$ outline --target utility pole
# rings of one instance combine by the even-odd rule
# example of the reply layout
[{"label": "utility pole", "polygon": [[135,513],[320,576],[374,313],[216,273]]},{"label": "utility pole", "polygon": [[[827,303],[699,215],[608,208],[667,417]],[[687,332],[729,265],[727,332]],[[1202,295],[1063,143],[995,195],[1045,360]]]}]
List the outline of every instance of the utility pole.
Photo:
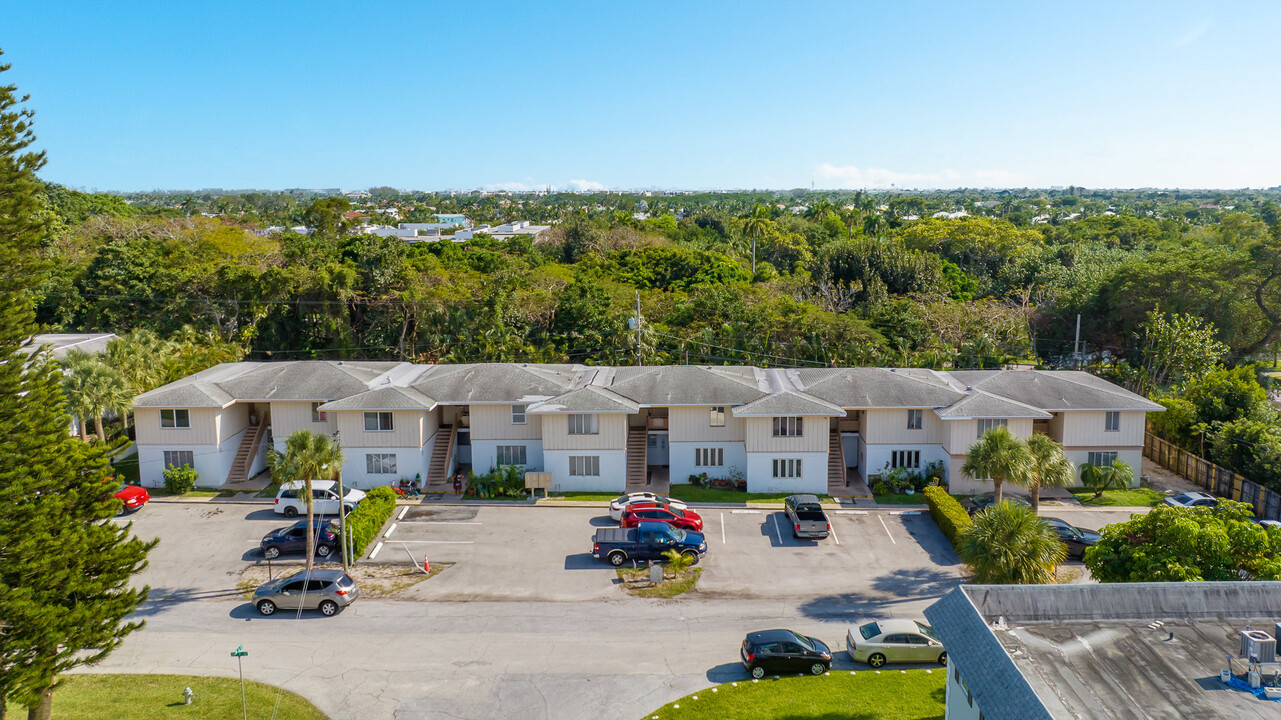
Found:
[{"label": "utility pole", "polygon": [[642,354],[642,345],[641,310],[639,292],[637,289],[636,294],[636,312],[635,316],[636,334],[636,365],[643,365]]},{"label": "utility pole", "polygon": [[1080,314],[1078,313],[1076,317],[1076,326],[1074,342],[1073,360],[1076,368],[1079,369],[1080,363],[1080,354],[1079,350],[1080,334]]},{"label": "utility pole", "polygon": [[[345,495],[342,477],[342,469],[341,464],[337,467],[336,476],[339,499],[340,535],[341,554],[344,573],[350,572],[350,561],[348,543],[348,529],[344,504]],[[340,431],[335,431],[333,439],[335,446],[340,447]]]}]

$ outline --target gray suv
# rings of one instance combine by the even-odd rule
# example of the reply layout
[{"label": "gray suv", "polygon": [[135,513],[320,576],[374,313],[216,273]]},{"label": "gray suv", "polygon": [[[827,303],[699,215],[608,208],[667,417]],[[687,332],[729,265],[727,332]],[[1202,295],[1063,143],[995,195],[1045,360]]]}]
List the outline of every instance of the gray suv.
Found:
[{"label": "gray suv", "polygon": [[318,609],[323,615],[332,616],[355,600],[359,594],[358,588],[352,579],[341,570],[312,570],[309,576],[305,570],[290,576],[283,577],[258,587],[254,594],[253,603],[261,615],[268,616],[275,614],[277,610]]}]

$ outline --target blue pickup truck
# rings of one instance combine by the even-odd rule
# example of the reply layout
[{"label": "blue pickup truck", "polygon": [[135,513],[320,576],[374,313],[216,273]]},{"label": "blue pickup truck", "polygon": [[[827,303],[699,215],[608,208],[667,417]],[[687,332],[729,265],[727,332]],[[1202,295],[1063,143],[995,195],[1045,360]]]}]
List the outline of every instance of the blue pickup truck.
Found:
[{"label": "blue pickup truck", "polygon": [[674,528],[662,522],[640,522],[637,528],[606,528],[598,530],[593,539],[593,557],[608,559],[612,565],[619,566],[628,560],[660,560],[665,552],[673,550],[694,558],[695,562],[708,550],[703,534]]}]

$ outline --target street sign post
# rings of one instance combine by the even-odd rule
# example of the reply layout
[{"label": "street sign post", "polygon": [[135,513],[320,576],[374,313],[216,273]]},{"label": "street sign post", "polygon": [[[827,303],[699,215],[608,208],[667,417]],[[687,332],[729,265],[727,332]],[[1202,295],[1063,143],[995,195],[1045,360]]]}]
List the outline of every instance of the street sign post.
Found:
[{"label": "street sign post", "polygon": [[238,663],[238,667],[242,692],[242,714],[243,720],[247,720],[247,704],[244,684],[242,658],[249,653],[243,650],[243,646],[239,646],[230,655],[236,658]]}]

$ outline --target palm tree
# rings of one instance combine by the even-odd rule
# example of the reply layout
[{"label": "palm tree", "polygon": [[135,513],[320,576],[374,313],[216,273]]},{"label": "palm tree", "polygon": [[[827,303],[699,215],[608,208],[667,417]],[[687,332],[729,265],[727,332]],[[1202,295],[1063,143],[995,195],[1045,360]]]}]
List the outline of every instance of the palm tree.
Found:
[{"label": "palm tree", "polygon": [[99,440],[105,442],[104,415],[109,411],[124,413],[132,405],[133,397],[120,374],[93,356],[82,353],[69,353],[64,360],[66,365],[63,384],[69,406],[81,421],[81,437],[85,439],[84,424],[92,416],[97,422],[96,434]]},{"label": "palm tree", "polygon": [[[305,485],[304,502],[307,510],[306,567],[308,574],[313,569],[315,552],[314,519],[312,499],[312,480],[317,479],[327,480],[334,477],[343,463],[342,451],[330,436],[299,429],[287,437],[283,454],[271,448],[268,453],[268,464],[272,471],[272,480],[281,483],[302,480]],[[340,498],[339,511],[341,517],[343,513],[342,503]]]},{"label": "palm tree", "polygon": [[881,238],[888,229],[888,222],[884,216],[878,212],[873,212],[866,215],[863,223],[864,233],[870,237],[877,238]]},{"label": "palm tree", "polygon": [[1020,485],[1026,485],[1032,462],[1032,458],[1027,445],[1011,434],[1007,428],[1002,426],[988,430],[980,437],[979,441],[970,447],[961,470],[966,477],[973,479],[991,478],[994,485],[994,501],[999,504],[1002,499],[1002,485],[1007,480]]},{"label": "palm tree", "polygon": [[[120,374],[131,396],[134,397],[164,384],[166,377],[165,369],[167,344],[151,331],[143,329],[134,331],[113,340],[107,345],[106,362]],[[121,415],[126,430],[128,425],[128,412],[130,408],[125,408]]]},{"label": "palm tree", "polygon": [[1036,513],[1039,507],[1040,491],[1042,487],[1067,487],[1075,481],[1075,469],[1073,463],[1063,455],[1061,445],[1049,436],[1040,434],[1034,434],[1025,441],[1031,457],[1031,465],[1026,484],[1030,491],[1032,512]]},{"label": "palm tree", "polygon": [[1089,463],[1081,464],[1081,479],[1084,486],[1093,490],[1096,498],[1100,497],[1105,490],[1114,488],[1119,489],[1128,488],[1133,479],[1133,470],[1128,464],[1120,460],[1115,460],[1112,465],[1097,465]]},{"label": "palm tree", "polygon": [[756,248],[757,240],[764,237],[768,232],[771,222],[769,208],[762,204],[757,203],[746,217],[744,223],[744,232],[752,239],[752,263],[751,268],[754,276],[756,271]]},{"label": "palm tree", "polygon": [[1054,582],[1055,569],[1066,557],[1066,547],[1050,526],[1039,518],[1029,509],[1010,502],[1001,502],[976,514],[972,525],[963,530],[958,537],[957,552],[972,574],[971,582],[977,584],[1045,584]]}]

